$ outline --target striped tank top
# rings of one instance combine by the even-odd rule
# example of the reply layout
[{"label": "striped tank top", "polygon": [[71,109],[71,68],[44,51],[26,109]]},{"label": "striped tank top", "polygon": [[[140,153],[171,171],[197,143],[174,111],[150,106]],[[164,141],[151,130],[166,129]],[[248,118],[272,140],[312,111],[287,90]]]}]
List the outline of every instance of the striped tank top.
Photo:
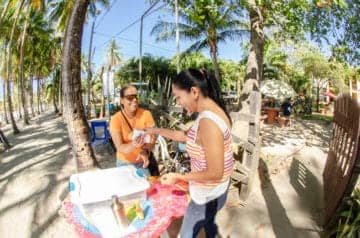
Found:
[{"label": "striped tank top", "polygon": [[192,172],[197,172],[205,170],[207,167],[207,162],[205,156],[205,152],[202,146],[198,145],[196,142],[197,133],[200,120],[204,118],[210,119],[217,124],[223,134],[224,142],[224,170],[222,178],[218,180],[208,181],[204,182],[190,181],[189,185],[190,193],[192,199],[199,204],[203,204],[216,198],[222,195],[227,190],[230,179],[234,166],[234,162],[232,147],[232,138],[230,129],[221,117],[214,113],[210,111],[202,111],[199,115],[194,124],[190,129],[187,134],[186,147],[187,152],[190,158]]}]

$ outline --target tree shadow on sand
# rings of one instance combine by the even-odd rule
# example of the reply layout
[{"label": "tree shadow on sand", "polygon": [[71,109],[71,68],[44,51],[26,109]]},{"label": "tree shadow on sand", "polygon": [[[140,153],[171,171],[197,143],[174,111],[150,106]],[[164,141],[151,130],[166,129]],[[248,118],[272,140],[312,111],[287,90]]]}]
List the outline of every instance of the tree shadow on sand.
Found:
[{"label": "tree shadow on sand", "polygon": [[289,172],[290,182],[293,187],[296,191],[300,199],[300,203],[307,211],[319,227],[322,223],[321,218],[323,206],[323,188],[318,179],[300,160],[294,158],[292,161]]},{"label": "tree shadow on sand", "polygon": [[[65,124],[60,119],[53,115],[45,114],[34,120],[33,124],[27,127],[22,128],[21,133],[15,136],[11,136],[12,141],[16,142],[15,147],[5,154],[0,163],[0,191],[3,195],[0,198],[0,215],[6,219],[11,217],[13,213],[19,211],[32,212],[31,224],[22,224],[23,227],[31,226],[31,237],[39,237],[44,233],[60,219],[58,212],[62,201],[68,193],[68,185],[69,177],[75,170],[75,164],[71,156],[70,145]],[[7,229],[18,229],[22,222],[17,222]],[[21,188],[25,188],[23,193]]]},{"label": "tree shadow on sand", "polygon": [[261,184],[261,191],[264,198],[275,237],[280,238],[286,238],[290,237],[297,238],[296,230],[291,223],[291,222],[287,215],[286,211],[281,202],[271,181],[266,163],[261,159],[259,161],[259,165],[258,169],[259,177]]},{"label": "tree shadow on sand", "polygon": [[285,145],[299,139],[305,141],[307,146],[320,148],[323,152],[327,152],[327,151],[331,137],[331,125],[316,120],[308,121],[303,120],[298,118],[294,121],[290,127],[280,127],[277,125],[266,125],[261,129],[262,145],[263,146]]}]

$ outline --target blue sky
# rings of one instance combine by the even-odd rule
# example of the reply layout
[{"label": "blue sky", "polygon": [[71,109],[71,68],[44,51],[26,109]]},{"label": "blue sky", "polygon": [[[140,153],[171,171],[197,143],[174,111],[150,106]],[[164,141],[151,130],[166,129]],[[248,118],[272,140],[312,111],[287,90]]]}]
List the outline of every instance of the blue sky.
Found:
[{"label": "blue sky", "polygon": [[[140,21],[132,25],[131,24],[140,18],[143,13],[149,8],[150,4],[143,0],[125,0],[121,1],[117,0],[111,0],[112,8],[107,12],[103,8],[100,14],[97,18],[95,24],[96,28],[93,40],[93,46],[95,46],[95,54],[93,60],[97,68],[105,62],[106,49],[111,39],[115,39],[124,59],[126,60],[132,57],[139,57]],[[175,40],[171,40],[166,42],[156,42],[155,37],[150,35],[151,30],[158,20],[161,19],[168,21],[175,21],[174,15],[167,12],[163,9],[160,9],[145,17],[143,27],[143,55],[148,53],[154,56],[161,56],[170,58],[176,54],[176,49]],[[240,42],[229,42],[219,45],[219,58],[224,59],[230,59],[236,61],[240,60],[241,54]],[[85,26],[84,30],[82,48],[84,54],[88,56],[92,19],[91,17]],[[180,51],[184,50],[189,46],[190,42],[185,42],[180,40]],[[161,1],[153,8],[156,9],[162,6]],[[209,57],[208,49],[203,53]]]},{"label": "blue sky", "polygon": [[[108,10],[100,8],[100,15],[97,16],[95,23],[95,33],[93,39],[93,47],[95,47],[95,53],[93,57],[93,62],[95,65],[95,70],[99,69],[101,65],[105,63],[106,51],[108,45],[111,39],[115,39],[122,55],[123,59],[126,60],[132,57],[139,57],[140,21],[133,23],[140,19],[141,15],[149,8],[150,4],[145,0],[110,0],[111,8]],[[166,58],[172,58],[176,53],[176,49],[175,40],[171,40],[166,42],[155,42],[155,36],[150,35],[151,30],[158,20],[175,21],[175,15],[161,9],[149,12],[152,14],[145,17],[143,27],[143,55],[148,53],[154,56],[162,56]],[[240,46],[240,41],[234,42],[227,41],[226,44],[221,44],[218,46],[219,58],[224,59],[239,61],[242,56],[242,52]],[[90,17],[84,27],[82,43],[82,53],[88,56],[91,28],[91,26],[94,19]],[[181,38],[180,45],[180,51],[184,51],[191,42],[184,42]],[[163,2],[159,2],[153,9],[157,9],[162,6]],[[203,54],[209,58],[209,50],[204,50]],[[0,90],[0,102],[2,98],[2,90]],[[2,79],[0,85],[2,89]]]}]

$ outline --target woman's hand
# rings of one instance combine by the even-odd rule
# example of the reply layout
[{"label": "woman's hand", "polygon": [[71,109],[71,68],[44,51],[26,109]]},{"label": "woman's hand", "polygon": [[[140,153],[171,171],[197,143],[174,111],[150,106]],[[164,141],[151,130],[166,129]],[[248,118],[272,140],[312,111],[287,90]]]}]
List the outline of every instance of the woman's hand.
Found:
[{"label": "woman's hand", "polygon": [[145,143],[144,140],[143,136],[138,136],[136,139],[131,142],[132,144],[135,148],[139,148],[143,146],[144,146]]},{"label": "woman's hand", "polygon": [[141,160],[143,163],[143,168],[147,168],[149,164],[149,155],[148,151],[144,151],[144,150],[140,152],[136,160],[139,161]]},{"label": "woman's hand", "polygon": [[162,184],[170,185],[174,185],[178,179],[179,178],[179,174],[175,173],[167,173],[169,174],[163,174],[165,175],[161,176],[161,179],[160,180]]}]

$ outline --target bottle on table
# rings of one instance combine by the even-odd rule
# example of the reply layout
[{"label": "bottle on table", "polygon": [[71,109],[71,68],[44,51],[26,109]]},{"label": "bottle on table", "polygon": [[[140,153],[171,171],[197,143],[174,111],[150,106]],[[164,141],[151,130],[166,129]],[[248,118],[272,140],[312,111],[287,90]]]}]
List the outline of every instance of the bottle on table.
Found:
[{"label": "bottle on table", "polygon": [[125,211],[125,207],[124,205],[117,196],[113,196],[112,199],[112,203],[111,207],[117,222],[119,226],[120,226],[123,228],[127,228],[129,224],[128,220],[127,219]]}]

